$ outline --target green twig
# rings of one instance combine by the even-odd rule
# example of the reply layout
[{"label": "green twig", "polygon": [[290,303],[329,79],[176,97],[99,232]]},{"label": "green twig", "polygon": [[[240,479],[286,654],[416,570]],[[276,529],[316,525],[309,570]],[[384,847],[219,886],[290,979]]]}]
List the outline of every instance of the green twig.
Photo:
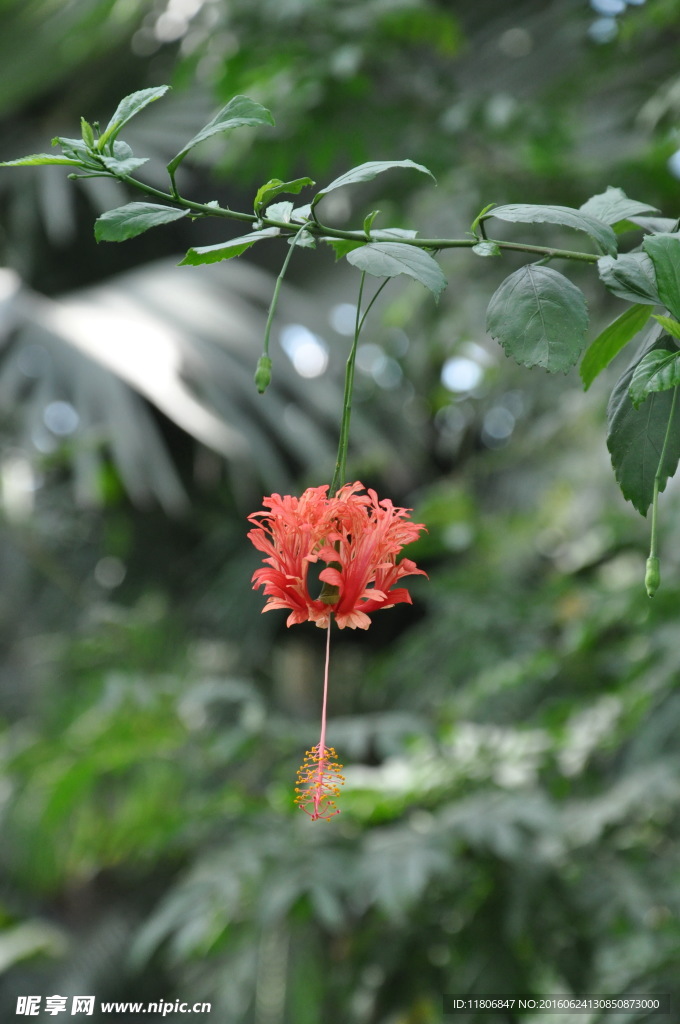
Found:
[{"label": "green twig", "polygon": [[[279,228],[282,232],[292,235],[298,233],[298,226],[287,222],[233,210],[214,205],[199,203],[157,189],[129,176],[111,175],[151,197],[191,211],[197,216],[211,216],[251,223],[261,222],[262,226]],[[502,250],[524,252],[542,257],[566,259],[595,264],[601,257],[599,254],[568,250],[552,247],[489,239]],[[478,243],[478,238],[401,238],[400,243],[427,250],[436,250],[456,248],[471,248]],[[306,230],[316,238],[342,239],[366,244],[366,236],[362,230],[346,230],[330,227],[312,219],[305,226]],[[371,242],[394,242],[395,238],[377,231],[371,234]]]}]

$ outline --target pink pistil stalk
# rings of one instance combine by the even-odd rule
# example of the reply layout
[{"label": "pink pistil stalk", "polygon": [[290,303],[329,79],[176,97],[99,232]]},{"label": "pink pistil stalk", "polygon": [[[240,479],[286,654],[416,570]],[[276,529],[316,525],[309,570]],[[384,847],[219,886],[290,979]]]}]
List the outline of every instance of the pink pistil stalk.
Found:
[{"label": "pink pistil stalk", "polygon": [[320,759],[324,756],[327,715],[327,706],[329,675],[330,657],[330,644],[332,616],[329,616],[327,629],[323,693],[320,740],[318,746],[318,751]]},{"label": "pink pistil stalk", "polygon": [[330,640],[332,616],[328,616],[327,637],[320,740],[318,744],[306,753],[303,763],[298,772],[295,802],[314,820],[322,819],[327,820],[339,812],[334,800],[339,794],[339,786],[343,784],[344,778],[340,772],[343,766],[337,762],[335,749],[325,745],[330,654]]}]

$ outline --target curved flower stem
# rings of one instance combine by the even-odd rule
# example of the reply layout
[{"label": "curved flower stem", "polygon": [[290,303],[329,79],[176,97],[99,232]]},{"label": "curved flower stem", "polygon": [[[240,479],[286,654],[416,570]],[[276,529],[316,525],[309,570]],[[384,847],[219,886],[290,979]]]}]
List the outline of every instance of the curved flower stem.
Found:
[{"label": "curved flower stem", "polygon": [[376,300],[390,279],[385,279],[375,293],[362,315],[361,309],[366,273],[362,272],[357,303],[354,336],[352,346],[348,357],[346,366],[342,416],[336,464],[329,492],[329,497],[333,497],[345,481],[346,461],[348,448],[356,356],[359,337],[367,316]]},{"label": "curved flower stem", "polygon": [[303,224],[289,242],[289,250],[276,281],[268,312],[263,341],[263,352],[258,361],[254,378],[258,392],[262,395],[271,382],[272,361],[269,355],[269,347],[271,330],[278,302],[281,286],[298,239],[305,230],[307,225]]},{"label": "curved flower stem", "polygon": [[362,272],[360,281],[359,292],[356,310],[354,337],[346,365],[342,415],[336,464],[328,496],[332,498],[345,481],[346,462],[351,414],[356,355],[361,327],[363,322],[361,318],[361,307],[366,274]]},{"label": "curved flower stem", "polygon": [[268,313],[264,336],[263,351],[263,355],[269,357],[269,344],[271,329],[278,301],[281,286],[289,264],[299,236],[306,230],[306,225],[303,225],[296,233],[289,245],[289,250],[284,261],[276,281]]}]

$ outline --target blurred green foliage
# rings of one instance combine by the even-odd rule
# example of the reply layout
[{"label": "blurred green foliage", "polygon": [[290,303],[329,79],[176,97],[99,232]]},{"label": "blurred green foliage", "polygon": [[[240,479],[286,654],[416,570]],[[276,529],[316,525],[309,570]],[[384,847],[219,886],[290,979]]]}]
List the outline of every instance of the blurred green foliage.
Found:
[{"label": "blurred green foliage", "polygon": [[[176,519],[136,499],[113,457],[102,459],[100,505],[76,505],[70,483],[74,463],[66,445],[36,456],[21,386],[4,405],[0,793],[0,1012],[10,1019],[19,993],[96,993],[99,998],[212,1000],[211,1020],[239,1024],[440,1024],[442,993],[671,993],[677,1006],[680,942],[678,696],[680,571],[677,496],[665,500],[664,584],[652,603],[641,588],[643,530],[616,490],[594,427],[601,413],[575,380],[528,375],[486,345],[482,311],[501,274],[493,262],[446,256],[451,284],[436,311],[415,284],[389,294],[364,356],[357,397],[361,420],[352,471],[414,509],[430,530],[409,552],[431,576],[412,585],[416,605],[377,618],[368,635],[336,635],[332,662],[330,739],[348,768],[339,819],[313,824],[292,806],[294,770],[316,735],[322,661],[321,637],[311,626],[288,631],[249,588],[257,555],[246,547],[244,513],[259,505],[258,477],[224,473],[216,455],[153,413],[191,508]],[[672,213],[678,186],[665,163],[678,146],[673,34],[678,2],[648,0],[613,18],[616,35],[597,44],[590,32],[598,16],[586,3],[450,4],[411,0],[357,2],[51,3],[7,0],[0,13],[3,158],[43,149],[50,135],[71,134],[79,116],[107,115],[121,94],[174,77],[176,105],[161,128],[141,127],[160,157],[171,157],[216,101],[244,91],[273,107],[279,126],[271,139],[241,140],[218,152],[225,178],[211,184],[221,199],[253,194],[266,177],[313,173],[366,158],[421,159],[439,173],[439,191],[410,193],[411,206],[442,235],[493,199],[570,203],[615,183]],[[31,287],[56,294],[187,246],[182,223],[136,248],[94,248],[90,235],[97,190],[81,193],[51,176],[0,184],[0,250]],[[321,382],[292,380],[271,397],[285,430],[264,419],[260,458],[299,487],[327,478],[330,448],[293,429],[290,409]],[[334,308],[351,298],[309,259],[298,270],[318,306]],[[441,379],[442,365],[453,358],[478,365],[477,383],[453,392]],[[31,502],[8,504],[24,459],[36,465]],[[336,338],[326,394],[340,396],[341,339]],[[397,387],[380,386],[381,354],[404,374]],[[364,440],[387,427],[398,448],[367,449]],[[192,164],[186,188],[206,181],[207,168]],[[141,473],[152,446],[140,432]],[[16,341],[9,324],[2,359]],[[380,193],[383,211],[398,194]]]}]

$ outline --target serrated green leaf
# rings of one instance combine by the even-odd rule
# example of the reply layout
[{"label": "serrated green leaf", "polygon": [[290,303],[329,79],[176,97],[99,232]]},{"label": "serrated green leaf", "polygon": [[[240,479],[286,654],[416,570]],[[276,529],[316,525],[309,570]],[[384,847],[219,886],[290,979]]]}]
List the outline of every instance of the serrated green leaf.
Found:
[{"label": "serrated green leaf", "polygon": [[653,262],[659,296],[662,302],[676,318],[680,318],[680,235],[674,234],[658,234],[646,236],[643,241],[643,248]]},{"label": "serrated green leaf", "polygon": [[625,219],[620,221],[619,221],[612,225],[614,231],[617,236],[632,230],[639,230],[640,226],[633,220]]},{"label": "serrated green leaf", "polygon": [[294,204],[289,201],[283,201],[271,205],[266,208],[265,213],[266,218],[283,222],[290,223],[294,208]]},{"label": "serrated green leaf", "polygon": [[433,257],[423,250],[403,243],[393,242],[379,242],[367,244],[349,252],[346,257],[349,263],[366,272],[378,277],[391,277],[405,274],[417,280],[428,288],[437,298],[446,286],[447,281],[439,265]]},{"label": "serrated green leaf", "polygon": [[97,145],[101,152],[107,143],[115,139],[124,125],[149,104],[159,99],[167,92],[170,87],[166,85],[158,87],[153,87],[135,92],[124,97],[118,105],[106,128],[99,139]]},{"label": "serrated green leaf", "polygon": [[678,229],[678,219],[659,217],[648,217],[638,216],[630,218],[636,227],[642,228],[645,233],[653,234],[668,233],[673,233],[673,231]]},{"label": "serrated green leaf", "polygon": [[[667,391],[651,394],[642,407],[636,410],[629,395],[629,387],[637,365],[649,353],[666,347],[667,339],[655,331],[641,356],[630,365],[614,388],[608,407],[608,433],[607,442],[616,478],[623,494],[644,517],[653,499],[654,484],[672,405],[673,391]],[[671,430],[661,472],[660,491],[664,490],[667,480],[674,475],[680,456],[680,431]]]},{"label": "serrated green leaf", "polygon": [[100,166],[96,156],[91,153],[84,141],[80,139],[75,139],[59,137],[54,137],[51,142],[52,146],[60,145],[63,155],[67,157],[92,167]]},{"label": "serrated green leaf", "polygon": [[680,341],[680,322],[674,319],[661,315],[653,314],[654,318],[662,327],[666,332],[676,339]]},{"label": "serrated green leaf", "polygon": [[623,348],[645,325],[651,313],[650,305],[634,304],[626,310],[615,320],[604,329],[588,348],[584,355],[580,368],[580,373],[586,391],[601,371],[608,365]]},{"label": "serrated green leaf", "polygon": [[189,265],[196,266],[213,263],[239,256],[254,244],[259,241],[277,236],[280,232],[279,228],[271,227],[252,232],[248,235],[238,237],[227,242],[205,247],[191,248],[178,266]]},{"label": "serrated green leaf", "polygon": [[134,155],[131,146],[126,142],[122,140],[117,140],[113,143],[112,150],[112,155],[117,159],[121,160],[130,158]]},{"label": "serrated green leaf", "polygon": [[567,371],[576,363],[583,350],[588,322],[587,308],[583,293],[563,275],[546,266],[528,265],[515,272],[505,279],[492,297],[487,311],[487,329],[491,336],[497,339],[508,354],[519,363],[528,367],[539,365],[550,372]]},{"label": "serrated green leaf", "polygon": [[335,252],[336,262],[352,251],[361,247],[367,243],[361,242],[325,237],[321,239],[331,246]]},{"label": "serrated green leaf", "polygon": [[471,251],[482,257],[501,256],[501,250],[497,243],[488,241],[482,241],[472,246]]},{"label": "serrated green leaf", "polygon": [[634,406],[638,408],[650,394],[669,390],[680,383],[680,353],[677,349],[673,351],[661,348],[647,353],[635,367],[629,387],[629,395]]},{"label": "serrated green leaf", "polygon": [[653,263],[645,252],[623,254],[614,259],[608,256],[598,259],[598,275],[611,293],[630,302],[655,305],[660,303]]},{"label": "serrated green leaf", "polygon": [[651,205],[628,198],[621,188],[609,186],[604,193],[597,194],[581,205],[580,212],[590,216],[595,217],[607,224],[613,226],[625,221],[632,217],[652,213],[658,213],[657,209]]},{"label": "serrated green leaf", "polygon": [[88,149],[93,149],[95,145],[95,141],[93,129],[90,123],[85,118],[81,116],[80,122],[81,124],[81,133],[83,142]]},{"label": "serrated green leaf", "polygon": [[82,166],[81,161],[62,156],[55,156],[51,154],[35,154],[9,161],[0,162],[0,167],[27,166],[54,165],[59,165]]},{"label": "serrated green leaf", "polygon": [[274,120],[269,110],[258,103],[245,96],[236,96],[223,108],[196,134],[170,162],[167,166],[168,173],[172,176],[181,162],[195,146],[216,134],[228,131],[238,127],[245,126],[255,127],[262,125],[274,126]]},{"label": "serrated green leaf", "polygon": [[[332,247],[336,255],[336,261],[345,256],[354,250],[362,247],[368,243],[354,240],[338,239],[325,237],[321,239]],[[402,239],[415,238],[417,235],[417,230],[396,228],[386,228],[376,233],[372,238],[375,243]]]},{"label": "serrated green leaf", "polygon": [[266,205],[281,194],[299,194],[302,189],[307,186],[312,186],[316,183],[309,177],[302,177],[291,181],[285,182],[278,179],[272,179],[258,189],[254,202],[255,213],[258,213],[262,207]]},{"label": "serrated green leaf", "polygon": [[298,247],[315,249],[317,245],[317,238],[309,232],[305,230],[299,234],[289,237],[286,243],[291,246],[294,245]]},{"label": "serrated green leaf", "polygon": [[496,204],[493,202],[484,206],[473,221],[470,227],[470,234],[476,237],[478,236],[478,228],[480,223],[489,212]]},{"label": "serrated green leaf", "polygon": [[380,241],[396,239],[408,239],[417,237],[418,230],[397,228],[387,228],[381,229],[373,236],[373,241]]},{"label": "serrated green leaf", "polygon": [[614,255],[617,250],[616,237],[611,227],[598,219],[573,208],[560,206],[548,206],[528,204],[513,204],[491,209],[482,219],[495,218],[514,223],[548,223],[567,226],[586,233],[594,240],[603,253]]},{"label": "serrated green leaf", "polygon": [[306,204],[302,206],[295,208],[291,216],[292,220],[298,223],[303,223],[310,219],[311,213],[311,204]]},{"label": "serrated green leaf", "polygon": [[312,208],[326,195],[335,190],[346,185],[373,180],[379,174],[393,168],[410,168],[430,176],[435,180],[431,171],[425,167],[409,159],[398,161],[374,161],[364,163],[346,172],[334,180],[326,187],[316,194],[311,204]]},{"label": "serrated green leaf", "polygon": [[101,160],[104,165],[111,173],[121,177],[132,174],[136,170],[148,161],[148,158],[141,158],[129,157],[125,159],[119,159],[101,154]]},{"label": "serrated green leaf", "polygon": [[95,222],[95,238],[97,242],[103,241],[120,242],[137,236],[151,228],[172,222],[186,216],[189,211],[150,203],[139,203],[128,204],[105,213]]}]

